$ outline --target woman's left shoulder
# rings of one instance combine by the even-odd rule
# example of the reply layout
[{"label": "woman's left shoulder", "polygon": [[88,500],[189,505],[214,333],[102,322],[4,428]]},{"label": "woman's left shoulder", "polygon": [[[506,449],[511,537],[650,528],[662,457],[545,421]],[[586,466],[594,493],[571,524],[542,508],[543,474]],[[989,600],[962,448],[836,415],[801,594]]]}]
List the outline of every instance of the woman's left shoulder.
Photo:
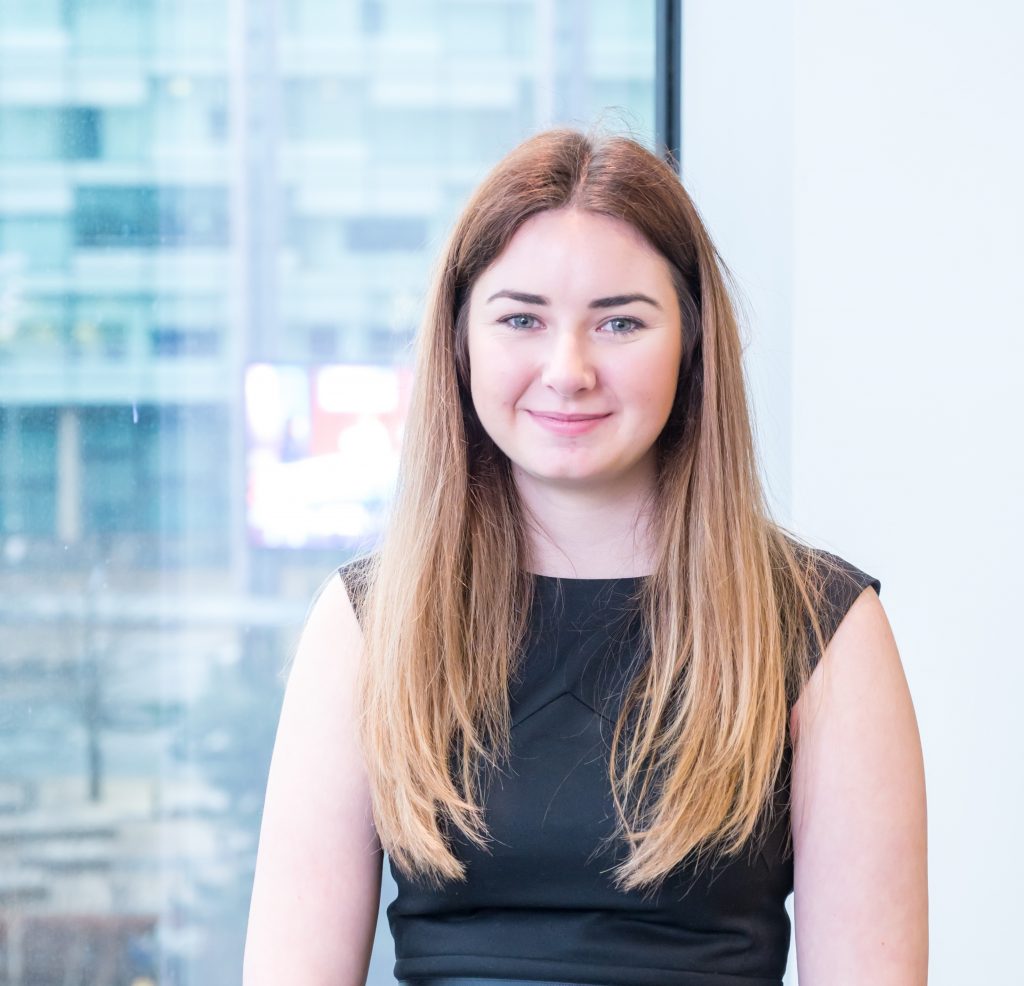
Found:
[{"label": "woman's left shoulder", "polygon": [[800,977],[815,982],[828,981],[828,969],[857,968],[866,982],[923,982],[927,950],[926,811],[922,750],[912,700],[894,635],[877,592],[869,585],[847,585],[844,598],[856,593],[791,714],[794,755],[791,797]]},{"label": "woman's left shoulder", "polygon": [[[815,549],[812,556],[821,585],[826,611],[820,615],[825,621],[826,645],[828,643],[852,607],[869,588],[873,590],[873,594],[876,599],[881,595],[881,580],[839,555],[820,549]],[[876,607],[876,619],[882,608]]]},{"label": "woman's left shoulder", "polygon": [[898,648],[888,617],[880,597],[880,581],[839,556],[819,550],[815,554],[823,589],[823,611],[819,613],[825,648],[823,654],[814,654],[813,671],[791,712],[791,729],[795,746],[810,739],[808,733],[838,728],[847,714],[859,717],[914,714]]}]

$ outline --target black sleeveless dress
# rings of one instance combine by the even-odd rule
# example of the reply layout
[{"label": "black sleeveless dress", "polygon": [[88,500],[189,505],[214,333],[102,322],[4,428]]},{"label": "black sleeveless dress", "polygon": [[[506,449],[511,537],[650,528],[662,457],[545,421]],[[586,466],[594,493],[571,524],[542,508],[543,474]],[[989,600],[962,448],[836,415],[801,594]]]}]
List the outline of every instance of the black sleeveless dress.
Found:
[{"label": "black sleeveless dress", "polygon": [[[618,986],[779,986],[784,975],[790,940],[790,924],[784,904],[793,887],[792,856],[788,853],[787,762],[777,787],[774,823],[750,850],[724,862],[678,865],[655,893],[621,892],[613,886],[609,870],[623,858],[623,846],[610,842],[615,816],[608,775],[610,740],[625,685],[641,664],[639,619],[634,599],[639,579],[560,579],[537,576],[528,639],[510,694],[512,719],[511,754],[507,767],[490,781],[484,803],[492,844],[485,853],[455,834],[452,849],[467,866],[467,880],[436,890],[410,879],[391,864],[399,893],[387,911],[395,943],[395,978],[413,983],[465,978],[492,978]],[[821,615],[827,641],[862,589],[881,582],[833,555],[845,574],[829,581],[829,611]]]}]

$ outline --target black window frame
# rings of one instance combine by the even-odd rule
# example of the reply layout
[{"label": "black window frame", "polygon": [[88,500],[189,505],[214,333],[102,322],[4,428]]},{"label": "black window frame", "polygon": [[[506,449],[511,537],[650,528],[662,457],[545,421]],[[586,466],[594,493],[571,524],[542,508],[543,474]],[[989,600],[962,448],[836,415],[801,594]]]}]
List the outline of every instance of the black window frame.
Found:
[{"label": "black window frame", "polygon": [[658,151],[677,173],[681,174],[682,164],[682,52],[683,30],[683,0],[656,0],[655,57],[655,140]]}]

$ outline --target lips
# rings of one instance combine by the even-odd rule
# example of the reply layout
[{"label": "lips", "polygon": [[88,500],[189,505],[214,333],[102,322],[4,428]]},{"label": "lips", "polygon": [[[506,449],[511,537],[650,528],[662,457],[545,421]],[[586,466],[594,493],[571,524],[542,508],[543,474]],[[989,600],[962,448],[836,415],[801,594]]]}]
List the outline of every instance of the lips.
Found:
[{"label": "lips", "polygon": [[607,417],[607,413],[599,414],[565,414],[556,412],[536,411],[528,411],[531,415],[562,421],[571,421],[590,420]]},{"label": "lips", "polygon": [[582,434],[596,427],[603,421],[610,417],[610,413],[594,414],[566,414],[558,412],[536,411],[526,411],[532,420],[546,430],[562,435],[573,436]]}]

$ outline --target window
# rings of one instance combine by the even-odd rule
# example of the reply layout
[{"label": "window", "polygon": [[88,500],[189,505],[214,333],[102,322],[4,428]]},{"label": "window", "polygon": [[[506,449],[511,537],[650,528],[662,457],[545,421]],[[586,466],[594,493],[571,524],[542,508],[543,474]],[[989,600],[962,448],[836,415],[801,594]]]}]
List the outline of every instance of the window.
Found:
[{"label": "window", "polygon": [[101,156],[101,114],[98,109],[92,108],[73,107],[62,110],[58,117],[58,129],[61,139],[63,155],[67,160],[93,160]]},{"label": "window", "polygon": [[221,466],[227,450],[226,415],[222,407],[145,404],[82,408],[81,417],[82,528],[86,535],[130,534],[213,538],[221,548],[225,547],[221,522],[227,507]]},{"label": "window", "polygon": [[[654,115],[654,3],[505,0],[298,0],[280,5],[203,0],[3,0],[0,7],[0,581],[6,633],[0,660],[0,969],[20,968],[23,982],[196,986],[237,981],[263,789],[282,691],[281,673],[315,588],[349,550],[291,528],[291,548],[269,547],[250,536],[254,453],[275,447],[286,465],[340,438],[308,418],[310,382],[325,363],[406,386],[399,368],[420,318],[432,258],[469,190],[496,159],[531,130],[558,122],[623,119],[650,140]],[[291,366],[261,405],[262,447],[246,432],[246,368]],[[322,511],[318,490],[304,488],[313,520],[327,535],[353,518]],[[371,968],[371,986],[392,982],[386,931]]]},{"label": "window", "polygon": [[0,408],[0,533],[8,537],[28,536],[41,537],[54,535],[56,530],[57,468],[57,408]]},{"label": "window", "polygon": [[75,189],[75,244],[80,247],[124,249],[175,246],[199,247],[226,246],[228,239],[227,194],[224,189],[207,187],[189,188],[170,186],[87,186]]}]

